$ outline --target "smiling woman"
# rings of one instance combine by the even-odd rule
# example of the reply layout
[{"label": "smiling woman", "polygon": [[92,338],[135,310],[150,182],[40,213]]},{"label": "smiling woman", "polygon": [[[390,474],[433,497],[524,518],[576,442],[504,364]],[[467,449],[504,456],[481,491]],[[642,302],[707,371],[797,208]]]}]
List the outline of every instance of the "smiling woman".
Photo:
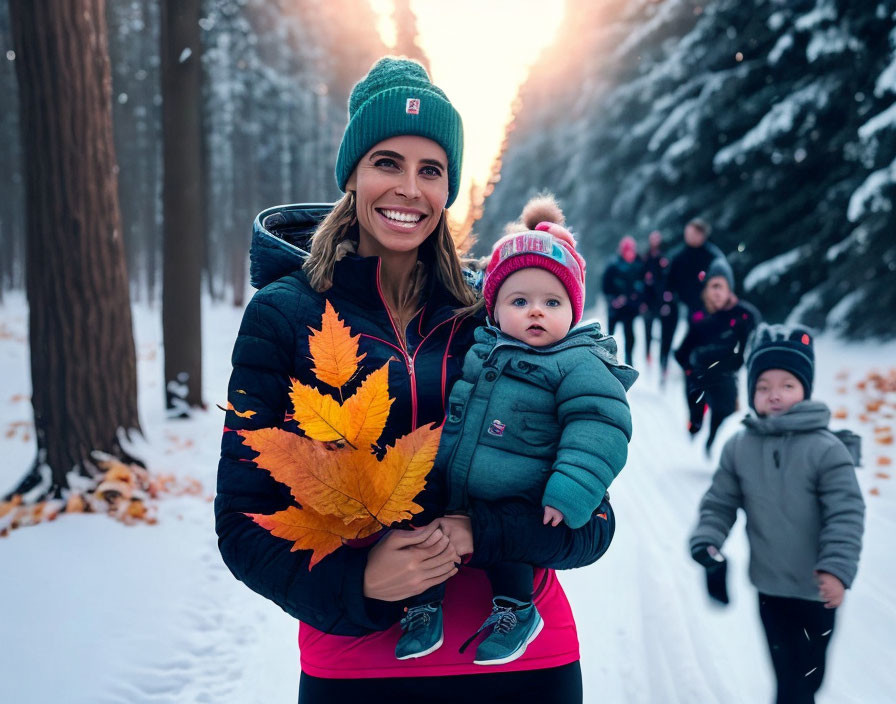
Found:
[{"label": "smiling woman", "polygon": [[403,135],[391,138],[379,143],[361,160],[347,183],[346,188],[355,192],[359,232],[358,254],[362,256],[380,256],[385,252],[410,254],[416,262],[416,251],[433,230],[433,225],[445,207],[449,193],[445,150],[437,143],[427,138]]},{"label": "smiling woman", "polygon": [[[289,407],[293,382],[332,395],[334,402],[356,399],[375,369],[388,375],[389,414],[375,447],[390,447],[419,429],[444,424],[446,402],[482,317],[478,294],[467,284],[444,210],[458,194],[463,138],[460,116],[416,61],[387,57],[376,63],[351,93],[347,126],[336,163],[336,180],[345,195],[315,228],[307,255],[290,218],[301,206],[269,210],[257,221],[252,253],[253,281],[260,289],[247,307],[234,349],[228,407],[253,410],[251,417],[228,410],[219,467],[216,524],[222,556],[236,577],[298,618],[302,674],[299,697],[302,704],[363,698],[368,702],[391,701],[403,695],[426,701],[455,701],[474,692],[488,701],[511,695],[515,701],[581,702],[581,679],[572,613],[551,568],[538,570],[539,604],[546,621],[543,635],[520,657],[485,674],[457,646],[482,623],[487,582],[479,570],[457,570],[462,556],[474,553],[479,560],[515,558],[545,568],[578,566],[593,561],[608,545],[611,533],[605,517],[577,530],[542,525],[540,507],[495,506],[486,511],[440,518],[446,506],[429,485],[416,501],[431,507],[426,524],[415,530],[388,530],[361,544],[344,545],[310,566],[315,516],[311,500],[284,493],[243,440],[248,431],[272,427],[300,433]],[[444,602],[452,617],[444,627],[444,647],[422,659],[396,657],[405,600],[453,578]],[[339,388],[321,385],[311,351],[311,332],[321,331],[324,312],[335,313],[357,341],[357,368]],[[286,513],[303,515],[285,541],[256,524],[246,515]]]}]

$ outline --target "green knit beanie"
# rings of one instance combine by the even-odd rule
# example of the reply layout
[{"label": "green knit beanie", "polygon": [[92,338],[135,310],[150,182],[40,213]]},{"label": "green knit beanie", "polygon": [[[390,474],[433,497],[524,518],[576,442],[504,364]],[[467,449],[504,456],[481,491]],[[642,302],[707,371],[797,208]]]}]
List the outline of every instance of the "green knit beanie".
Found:
[{"label": "green knit beanie", "polygon": [[374,145],[388,138],[404,135],[422,136],[437,142],[447,154],[449,191],[446,208],[453,203],[458,193],[463,151],[463,130],[461,118],[443,91],[432,83],[424,67],[415,61],[404,58],[384,57],[376,62],[365,77],[355,85],[349,98],[348,111],[349,121],[341,142],[335,168],[336,181],[341,191],[345,192],[346,183],[360,160]]}]

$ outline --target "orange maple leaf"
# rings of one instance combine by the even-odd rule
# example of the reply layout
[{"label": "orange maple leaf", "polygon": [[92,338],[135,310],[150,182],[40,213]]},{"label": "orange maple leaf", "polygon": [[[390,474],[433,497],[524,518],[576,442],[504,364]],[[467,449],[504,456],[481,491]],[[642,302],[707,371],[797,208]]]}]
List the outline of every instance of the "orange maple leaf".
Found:
[{"label": "orange maple leaf", "polygon": [[325,309],[322,317],[320,330],[308,327],[312,332],[308,339],[309,348],[314,366],[312,370],[320,381],[338,389],[344,385],[353,377],[366,354],[358,355],[358,342],[360,335],[352,336],[349,327],[342,322],[330,302],[326,300]]},{"label": "orange maple leaf", "polygon": [[10,501],[4,501],[0,502],[0,517],[2,517],[13,510],[21,506],[21,495],[14,495]]},{"label": "orange maple leaf", "polygon": [[359,484],[362,493],[361,500],[369,512],[385,525],[408,519],[423,509],[412,500],[424,489],[427,475],[435,459],[441,434],[441,427],[424,426],[398,439],[393,447],[389,447],[382,461],[377,462],[372,454],[364,475],[367,480]]},{"label": "orange maple leaf", "polygon": [[342,386],[358,373],[358,341],[327,301],[320,329],[309,338],[315,375],[325,384],[339,389],[339,399],[292,378],[289,396],[293,406],[292,415],[304,436],[278,428],[237,431],[247,446],[257,453],[254,462],[289,489],[298,506],[271,515],[245,514],[274,535],[293,542],[292,550],[312,550],[309,569],[347,541],[367,537],[383,527],[407,519],[423,509],[413,501],[423,489],[437,453],[442,428],[432,426],[420,428],[400,438],[383,452],[377,444],[386,426],[393,401],[389,395],[389,362],[368,374],[350,398],[342,400]]},{"label": "orange maple leaf", "polygon": [[[350,470],[349,456],[354,452],[350,450],[328,450],[324,445],[279,428],[268,428],[254,431],[238,431],[250,447],[260,454],[254,460],[258,466],[267,470],[273,478],[289,487],[292,495],[298,503],[327,516],[336,516],[346,523],[357,518],[371,517],[359,499],[359,474]],[[361,453],[360,457],[365,457],[370,453]]]},{"label": "orange maple leaf", "polygon": [[308,566],[309,570],[317,564],[322,558],[338,549],[346,539],[365,538],[380,529],[380,525],[371,518],[351,523],[347,526],[340,518],[320,514],[309,508],[291,507],[271,515],[247,514],[255,522],[276,536],[293,542],[292,552],[299,550],[312,550],[312,556]]}]

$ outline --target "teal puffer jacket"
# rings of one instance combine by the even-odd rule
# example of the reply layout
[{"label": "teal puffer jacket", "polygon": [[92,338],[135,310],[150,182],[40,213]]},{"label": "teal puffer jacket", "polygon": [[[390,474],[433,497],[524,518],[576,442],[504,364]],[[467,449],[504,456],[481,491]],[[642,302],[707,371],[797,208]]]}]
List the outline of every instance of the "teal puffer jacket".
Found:
[{"label": "teal puffer jacket", "polygon": [[602,334],[596,322],[573,329],[563,340],[543,348],[534,348],[509,337],[492,326],[476,329],[475,343],[465,357],[462,379],[453,386],[436,466],[443,470],[449,508],[462,511],[471,499],[493,500],[519,498],[560,510],[571,529],[586,524],[606,493],[607,488],[625,464],[632,427],[626,391],[638,376],[636,370],[617,362],[615,340]]}]

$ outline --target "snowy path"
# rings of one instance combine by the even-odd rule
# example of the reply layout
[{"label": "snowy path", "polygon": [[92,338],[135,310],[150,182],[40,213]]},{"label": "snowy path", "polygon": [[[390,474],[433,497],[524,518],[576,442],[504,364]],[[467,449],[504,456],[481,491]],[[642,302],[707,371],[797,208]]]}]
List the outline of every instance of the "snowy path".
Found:
[{"label": "snowy path", "polygon": [[[642,703],[718,703],[771,701],[773,682],[753,588],[747,577],[748,549],[741,516],[724,548],[729,560],[729,588],[733,602],[727,609],[712,605],[704,594],[702,570],[687,558],[687,539],[696,517],[696,505],[709,484],[715,465],[704,458],[700,438],[691,446],[685,431],[686,417],[680,379],[673,375],[662,392],[648,368],[630,393],[635,432],[626,469],[610,490],[618,521],[615,541],[607,556],[594,567],[560,574],[577,614],[587,701]],[[830,648],[829,669],[819,703],[896,702],[896,678],[891,664],[896,651],[893,547],[895,504],[891,486],[875,497],[865,490],[874,482],[875,446],[864,437],[865,466],[858,474],[868,506],[865,545],[858,580],[838,613],[837,634]],[[835,401],[833,378],[837,369],[824,363],[844,356],[835,342],[820,341],[818,397]],[[894,357],[872,347],[851,351],[861,370]],[[716,461],[724,441],[740,426],[731,418],[722,428],[713,457]],[[855,420],[847,426],[860,431]]]},{"label": "snowy path", "polygon": [[[70,704],[159,704],[295,702],[298,676],[295,621],[233,579],[217,555],[211,504],[205,498],[181,497],[161,502],[158,526],[126,527],[98,516],[64,516],[55,522],[20,530],[0,542],[0,682],[4,682],[4,701],[26,704],[64,701]],[[746,580],[747,550],[741,520],[726,545],[732,605],[726,609],[712,608],[704,594],[701,570],[688,559],[685,541],[695,519],[697,502],[711,479],[712,466],[687,439],[679,378],[673,375],[663,392],[647,369],[631,393],[635,432],[628,465],[611,490],[618,521],[616,538],[607,556],[593,567],[561,574],[577,616],[587,702],[638,704],[740,704],[770,701],[772,684],[753,589]],[[891,663],[896,652],[893,548],[896,523],[896,487],[874,480],[873,451],[866,434],[866,468],[858,471],[868,506],[866,545],[857,583],[840,612],[822,704],[872,704],[896,701],[896,673]],[[187,422],[166,422],[161,407],[158,313],[139,306],[134,312],[140,361],[141,417],[148,442],[141,450],[155,470],[199,478],[209,495],[213,490],[222,415],[215,408]],[[30,420],[30,406],[18,398],[29,393],[24,302],[10,295],[1,309],[4,324],[0,341],[0,429],[17,428],[11,435],[0,434],[0,491],[13,483],[32,458],[33,445],[16,423]],[[204,311],[206,401],[223,402],[231,348],[240,313],[214,306]],[[819,397],[834,400],[834,377],[847,355],[858,374],[896,358],[896,345],[850,347],[824,340],[819,351]],[[723,426],[718,448],[738,425],[733,419]],[[872,485],[880,487],[880,496],[868,495]]]}]

